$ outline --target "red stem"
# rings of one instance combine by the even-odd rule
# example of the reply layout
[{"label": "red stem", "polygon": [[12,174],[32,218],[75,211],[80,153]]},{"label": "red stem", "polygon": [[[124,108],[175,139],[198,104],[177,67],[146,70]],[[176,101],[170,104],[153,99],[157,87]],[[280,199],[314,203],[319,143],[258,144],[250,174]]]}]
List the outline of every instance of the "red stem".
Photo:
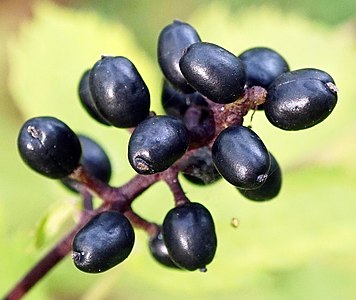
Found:
[{"label": "red stem", "polygon": [[108,204],[119,198],[121,198],[119,194],[117,193],[116,189],[108,185],[107,183],[103,182],[90,174],[83,166],[79,166],[78,168],[74,170],[72,174],[69,177],[69,178],[77,181],[84,185],[91,191],[94,193],[106,203]]},{"label": "red stem", "polygon": [[137,214],[130,208],[131,209],[129,209],[125,211],[125,215],[135,227],[141,229],[145,231],[149,234],[149,236],[156,236],[159,230],[159,226],[156,224],[148,221]]},{"label": "red stem", "polygon": [[[157,174],[148,176],[137,175],[120,188],[113,188],[95,178],[89,174],[82,167],[78,167],[70,177],[79,181],[105,201],[98,209],[91,211],[89,207],[84,207],[81,220],[69,234],[60,241],[20,280],[3,300],[15,300],[20,299],[58,263],[70,252],[73,238],[83,225],[89,221],[93,216],[106,209],[116,209],[122,212],[128,209],[130,204],[136,197],[142,193],[149,187],[160,179],[160,175]],[[84,206],[90,206],[90,204],[84,202]],[[87,193],[85,197],[90,197]],[[149,231],[153,231],[152,227]]]},{"label": "red stem", "polygon": [[178,169],[176,165],[175,168],[171,168],[162,174],[163,179],[169,187],[174,197],[175,205],[176,206],[182,205],[188,202],[189,202],[189,200],[186,196],[184,191],[178,179]]},{"label": "red stem", "polygon": [[152,185],[161,179],[161,173],[157,173],[159,174],[145,175],[137,175],[125,184],[119,188],[117,188],[126,200],[125,204],[127,209],[127,207],[129,207],[132,202],[140,195]]},{"label": "red stem", "polygon": [[[88,222],[93,215],[93,213],[84,213],[80,221],[70,233],[68,234],[61,240],[29,271],[15,286],[4,298],[4,300],[15,300],[20,299],[37,283],[58,263],[70,252],[73,238],[83,225]],[[95,211],[94,215],[100,212],[103,208],[100,208]]]},{"label": "red stem", "polygon": [[[144,176],[142,175],[137,175],[121,187],[117,188],[112,187],[90,175],[82,166],[78,167],[70,176],[70,178],[78,181],[85,185],[89,190],[97,195],[103,200],[103,205],[92,211],[91,195],[85,192],[83,202],[84,210],[80,221],[71,232],[60,241],[24,276],[4,298],[6,300],[16,300],[21,298],[55,266],[59,262],[70,252],[73,238],[83,225],[89,221],[92,217],[102,211],[109,209],[115,209],[126,214],[136,226],[146,230],[150,235],[154,234],[157,229],[157,225],[149,222],[134,213],[131,208],[131,203],[141,194],[157,181],[162,180],[166,182],[174,196],[176,206],[189,202],[178,180],[178,172],[181,165],[181,161],[188,158],[193,152],[189,151],[182,158],[180,162],[179,161],[167,170],[162,173]],[[220,132],[228,126],[235,125],[242,125],[243,117],[251,108],[255,109],[258,105],[263,103],[266,98],[266,91],[260,87],[253,87],[245,90],[243,96],[235,102],[227,105],[220,105],[209,101],[209,106],[214,117],[213,123],[208,120],[207,123],[200,124],[201,114],[203,111],[190,110],[188,119],[192,119],[190,125],[192,133],[196,135],[197,139],[195,147],[201,146],[198,139],[202,139],[202,144],[211,144]],[[212,124],[215,129],[211,137],[209,134]]]}]

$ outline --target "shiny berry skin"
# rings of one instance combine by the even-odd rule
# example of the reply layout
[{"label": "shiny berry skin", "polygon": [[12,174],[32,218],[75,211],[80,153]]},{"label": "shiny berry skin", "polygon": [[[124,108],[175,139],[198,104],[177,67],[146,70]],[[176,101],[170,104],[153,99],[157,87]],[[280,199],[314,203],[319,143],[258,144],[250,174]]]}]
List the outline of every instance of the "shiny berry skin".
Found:
[{"label": "shiny berry skin", "polygon": [[188,83],[203,95],[212,101],[222,104],[226,104],[236,101],[242,93],[246,80],[245,68],[241,60],[230,52],[214,44],[205,42],[199,42],[190,46],[182,57],[179,64],[182,72]]},{"label": "shiny berry skin", "polygon": [[90,70],[86,70],[83,74],[80,80],[78,91],[80,101],[83,107],[93,119],[104,125],[110,125],[98,111],[92,98],[89,86],[89,78]]},{"label": "shiny berry skin", "polygon": [[283,73],[289,71],[289,67],[287,63],[283,57],[278,53],[270,48],[262,47],[256,47],[247,50],[242,53],[238,56],[243,62],[245,67],[247,79],[246,83],[248,87],[255,86],[260,86],[266,88],[271,84],[273,80]]},{"label": "shiny berry skin", "polygon": [[124,128],[134,127],[148,116],[150,105],[150,95],[147,86],[131,61],[124,57],[119,56],[115,57],[105,56],[93,66],[90,72],[89,79],[90,92],[96,107],[105,120],[115,127]]},{"label": "shiny berry skin", "polygon": [[267,201],[272,199],[276,197],[279,193],[281,188],[282,182],[282,173],[279,165],[274,156],[270,153],[271,162],[271,166],[269,171],[267,177],[266,181],[259,187],[255,189],[238,189],[241,194],[246,198],[250,200],[261,202],[262,201]]},{"label": "shiny berry skin", "polygon": [[164,80],[162,91],[161,100],[162,105],[165,112],[168,115],[174,116],[182,119],[185,113],[190,106],[194,105],[202,107],[209,107],[207,102],[202,95],[197,92],[186,94],[181,92],[173,87],[168,81]]},{"label": "shiny berry skin", "polygon": [[337,89],[333,80],[330,75],[323,71],[315,69],[301,69],[282,74],[270,85],[267,91],[267,97],[264,106],[266,116],[273,125],[284,130],[299,130],[309,128],[321,122],[330,115],[337,102]]},{"label": "shiny berry skin", "polygon": [[156,261],[163,265],[167,267],[178,269],[179,269],[177,265],[173,262],[168,253],[168,251],[163,239],[163,236],[160,228],[156,235],[149,238],[149,249],[152,256]]},{"label": "shiny berry skin", "polygon": [[267,149],[259,137],[249,128],[242,126],[232,126],[225,129],[219,134],[212,147],[212,156],[214,164],[221,175],[229,182],[236,187],[244,189],[252,189],[257,188],[265,182],[270,166],[270,157]]},{"label": "shiny berry skin", "polygon": [[75,236],[72,245],[72,256],[74,263],[78,269],[88,273],[98,273],[103,272],[115,266],[125,260],[131,252],[134,244],[135,237],[133,227],[127,218],[121,213],[114,211],[105,211],[92,218]]},{"label": "shiny berry skin", "polygon": [[160,68],[167,79],[172,85],[186,93],[190,93],[194,91],[192,88],[187,82],[185,78],[182,74],[179,66],[179,62],[186,49],[192,44],[200,41],[200,37],[194,28],[190,25],[180,21],[176,20],[164,28],[159,35],[158,44],[158,60]]},{"label": "shiny berry skin", "polygon": [[212,160],[212,156],[211,151],[209,147],[202,147],[195,150],[193,154],[188,157],[187,160],[182,163],[181,171],[183,175],[186,179],[192,183],[199,185],[206,185],[211,184],[215,182],[221,178],[221,176],[217,170]]},{"label": "shiny berry skin", "polygon": [[72,173],[79,165],[79,161],[81,156],[81,146],[77,135],[63,122],[53,117],[37,117],[27,120],[20,130],[17,142],[19,152],[23,160],[30,168],[43,175],[50,178],[57,179],[65,177]]},{"label": "shiny berry skin", "polygon": [[163,222],[162,229],[164,241],[168,250],[169,255],[176,264],[180,267],[187,270],[193,271],[198,269],[202,271],[206,271],[206,267],[214,258],[217,246],[217,240],[215,230],[214,222],[210,213],[203,205],[194,202],[190,202],[174,208],[168,212]]},{"label": "shiny berry skin", "polygon": [[[82,153],[80,163],[85,169],[88,173],[95,177],[103,182],[108,183],[110,179],[112,170],[110,160],[105,151],[99,144],[92,139],[86,136],[82,135],[78,135],[79,140],[81,145]],[[64,178],[60,181],[72,191],[78,191],[77,186],[81,184],[69,178]]]},{"label": "shiny berry skin", "polygon": [[188,147],[189,143],[189,133],[181,120],[171,116],[154,116],[146,119],[137,126],[130,137],[128,148],[128,157],[131,165],[138,174],[151,174],[160,172],[165,170],[169,167],[184,154]]}]

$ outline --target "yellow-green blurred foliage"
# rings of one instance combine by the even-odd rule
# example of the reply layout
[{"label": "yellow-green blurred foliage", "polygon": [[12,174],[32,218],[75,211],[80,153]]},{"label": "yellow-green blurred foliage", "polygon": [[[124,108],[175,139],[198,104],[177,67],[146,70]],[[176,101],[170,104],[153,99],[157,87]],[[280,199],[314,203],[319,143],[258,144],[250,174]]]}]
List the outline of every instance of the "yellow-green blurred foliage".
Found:
[{"label": "yellow-green blurred foliage", "polygon": [[[251,7],[236,14],[219,1],[208,5],[192,14],[186,20],[196,28],[203,40],[219,44],[237,54],[253,46],[269,46],[284,56],[292,69],[311,67],[323,69],[333,76],[339,89],[339,101],[332,115],[320,125],[300,132],[285,132],[273,127],[265,119],[263,112],[256,112],[251,125],[281,164],[284,174],[282,191],[278,197],[269,203],[254,203],[244,199],[232,186],[223,181],[205,188],[193,186],[181,179],[188,197],[195,201],[200,201],[209,208],[216,222],[219,246],[216,257],[206,273],[177,271],[166,269],[155,263],[148,253],[146,235],[138,231],[134,251],[125,262],[104,274],[90,275],[79,272],[68,258],[30,292],[27,299],[221,299],[353,299],[356,289],[353,282],[356,277],[356,184],[355,160],[356,142],[355,101],[356,41],[351,26],[330,27],[268,6]],[[107,151],[113,162],[114,176],[112,183],[116,185],[123,183],[134,174],[127,162],[127,141],[129,136],[126,131],[102,126],[91,119],[81,107],[77,95],[78,81],[82,73],[104,54],[123,55],[132,60],[149,87],[152,98],[152,109],[160,113],[160,98],[161,78],[155,57],[150,57],[138,43],[131,30],[118,20],[107,21],[93,12],[67,9],[45,2],[38,2],[33,19],[23,25],[18,35],[12,38],[8,45],[9,78],[8,86],[15,104],[24,119],[41,115],[53,115],[63,120],[73,129],[97,139]],[[9,120],[3,107],[0,111],[2,138],[0,196],[0,258],[3,276],[0,282],[0,294],[4,293],[45,251],[76,218],[79,199],[62,188],[59,183],[36,174],[27,168],[20,160],[16,147],[19,118],[14,122]],[[148,219],[161,223],[165,213],[173,204],[172,196],[163,184],[158,184],[138,199],[134,207]],[[238,228],[231,227],[230,222],[235,216],[241,222]],[[150,39],[155,46],[157,36],[151,36]]]}]

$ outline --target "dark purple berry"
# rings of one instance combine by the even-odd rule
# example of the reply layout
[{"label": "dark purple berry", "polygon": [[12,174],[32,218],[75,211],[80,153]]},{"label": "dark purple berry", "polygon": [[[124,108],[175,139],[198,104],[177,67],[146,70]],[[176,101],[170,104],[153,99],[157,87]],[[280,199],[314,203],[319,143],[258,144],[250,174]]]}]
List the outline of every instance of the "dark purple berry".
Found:
[{"label": "dark purple berry", "polygon": [[79,161],[81,156],[81,146],[78,138],[74,132],[63,122],[53,117],[36,117],[26,121],[20,130],[17,142],[19,152],[25,163],[31,168],[37,172],[45,176],[56,179],[65,177],[72,173],[79,165]]},{"label": "dark purple berry", "polygon": [[271,166],[269,171],[267,177],[266,181],[259,187],[255,189],[238,189],[241,194],[248,199],[255,201],[265,201],[270,200],[276,197],[279,193],[281,188],[282,182],[282,173],[279,165],[274,156],[270,153],[271,162]]},{"label": "dark purple berry", "polygon": [[79,85],[78,90],[80,101],[83,107],[88,113],[89,115],[97,121],[105,125],[110,125],[98,111],[92,98],[89,86],[89,78],[90,70],[86,70],[88,71],[85,71],[81,78]]},{"label": "dark purple berry", "polygon": [[273,80],[283,73],[289,71],[289,67],[287,63],[283,57],[278,53],[270,48],[262,47],[256,47],[247,50],[242,53],[238,56],[243,62],[245,67],[247,80],[246,83],[248,87],[255,86],[260,86],[266,88],[271,84]]},{"label": "dark purple berry", "polygon": [[177,88],[186,93],[190,93],[194,91],[189,85],[182,74],[179,66],[179,62],[186,49],[192,44],[200,41],[200,37],[194,28],[190,25],[181,21],[175,20],[173,23],[165,27],[159,35],[158,44],[158,61],[162,71],[165,76],[170,83]]},{"label": "dark purple berry", "polygon": [[221,176],[217,170],[212,160],[212,156],[211,151],[209,147],[202,147],[195,150],[193,154],[189,156],[187,160],[182,163],[181,171],[184,177],[189,181],[195,184],[200,185],[206,185],[211,184],[215,182],[221,178]]},{"label": "dark purple berry", "polygon": [[237,187],[243,189],[252,189],[257,188],[265,182],[270,166],[270,156],[265,146],[259,137],[249,128],[242,126],[232,126],[225,129],[219,134],[212,147],[212,156],[214,164],[219,172],[228,182]]},{"label": "dark purple berry", "polygon": [[191,202],[175,207],[168,212],[164,220],[162,227],[163,238],[168,250],[169,255],[176,265],[184,269],[192,271],[197,270],[206,271],[206,267],[214,258],[217,246],[217,240],[215,230],[214,222],[210,213],[204,206],[198,203]]},{"label": "dark purple berry", "polygon": [[137,173],[144,174],[151,174],[160,172],[165,170],[169,167],[184,154],[188,147],[189,143],[189,135],[188,131],[181,120],[171,116],[154,116],[146,119],[137,126],[130,137],[128,148],[128,157],[131,165]]},{"label": "dark purple berry", "polygon": [[150,105],[150,95],[147,86],[131,61],[124,57],[119,56],[117,57],[105,56],[93,66],[90,72],[89,79],[89,84],[92,97],[99,112],[110,124],[116,127],[123,128],[135,127],[148,116]]},{"label": "dark purple berry", "polygon": [[156,261],[163,265],[167,267],[179,269],[177,265],[173,262],[168,253],[168,251],[163,239],[163,236],[160,228],[156,235],[151,237],[149,240],[149,249],[151,254]]},{"label": "dark purple berry", "polygon": [[[82,154],[81,156],[80,163],[85,169],[88,173],[95,177],[103,182],[108,183],[110,179],[112,170],[110,160],[103,148],[97,143],[92,139],[86,136],[82,135],[78,135],[82,150]],[[60,180],[63,184],[73,191],[77,192],[79,183],[69,178],[64,178]]]},{"label": "dark purple berry", "polygon": [[190,106],[209,107],[207,102],[202,95],[196,92],[188,94],[183,93],[175,89],[168,81],[164,80],[162,91],[161,102],[165,112],[168,115],[174,116],[182,119],[185,113]]},{"label": "dark purple berry", "polygon": [[180,60],[180,68],[188,83],[203,95],[212,101],[222,104],[230,103],[236,101],[242,93],[246,80],[246,76],[244,67],[242,61],[232,53],[214,44],[203,42],[199,42],[190,46]]},{"label": "dark purple berry", "polygon": [[270,85],[267,91],[267,97],[264,105],[266,117],[276,127],[286,130],[299,130],[311,127],[321,122],[330,115],[337,102],[337,89],[333,79],[325,72],[315,69],[301,69],[294,71],[288,72],[281,75]]},{"label": "dark purple berry", "polygon": [[72,246],[73,251],[72,256],[75,266],[82,271],[90,273],[98,273],[103,272],[115,266],[125,260],[131,252],[134,244],[135,237],[133,227],[127,218],[121,213],[114,211],[105,211],[95,216],[78,232],[74,238]]}]

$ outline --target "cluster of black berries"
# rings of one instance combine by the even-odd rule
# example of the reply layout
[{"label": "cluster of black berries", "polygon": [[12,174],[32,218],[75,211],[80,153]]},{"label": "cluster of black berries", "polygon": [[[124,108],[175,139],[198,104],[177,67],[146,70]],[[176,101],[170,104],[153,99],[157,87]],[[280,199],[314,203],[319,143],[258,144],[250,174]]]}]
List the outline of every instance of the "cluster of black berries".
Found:
[{"label": "cluster of black berries", "polygon": [[[64,123],[53,117],[39,117],[28,120],[21,129],[18,140],[18,147],[22,158],[32,169],[48,177],[58,179],[71,189],[80,193],[84,200],[83,214],[92,214],[91,219],[77,232],[72,244],[72,256],[76,266],[86,272],[96,273],[105,271],[123,261],[131,253],[135,237],[132,225],[145,229],[150,235],[149,248],[154,258],[164,265],[180,269],[205,271],[207,266],[213,259],[218,245],[212,216],[202,204],[192,202],[184,195],[177,174],[182,173],[192,184],[207,185],[223,178],[236,187],[246,198],[257,201],[271,200],[280,192],[282,178],[280,167],[256,133],[243,125],[243,117],[251,110],[263,110],[271,124],[285,130],[298,130],[311,127],[322,121],[331,113],[337,102],[337,90],[333,79],[323,71],[309,68],[291,71],[284,58],[272,49],[260,47],[250,49],[237,56],[221,47],[211,43],[203,42],[194,28],[186,23],[175,21],[161,31],[158,43],[158,61],[164,75],[162,94],[162,102],[166,115],[157,115],[150,111],[150,96],[148,88],[132,62],[124,57],[103,56],[92,68],[84,73],[80,81],[79,92],[81,103],[90,115],[100,123],[120,128],[128,128],[132,132],[128,146],[128,160],[138,175],[124,186],[115,188],[108,184],[111,174],[110,160],[100,146],[88,137],[77,135]],[[131,204],[135,198],[151,185],[160,180],[168,184],[174,197],[175,207],[168,212],[161,226],[148,222],[132,210]],[[91,200],[92,192],[103,199],[103,205],[97,208],[93,207]]]}]

